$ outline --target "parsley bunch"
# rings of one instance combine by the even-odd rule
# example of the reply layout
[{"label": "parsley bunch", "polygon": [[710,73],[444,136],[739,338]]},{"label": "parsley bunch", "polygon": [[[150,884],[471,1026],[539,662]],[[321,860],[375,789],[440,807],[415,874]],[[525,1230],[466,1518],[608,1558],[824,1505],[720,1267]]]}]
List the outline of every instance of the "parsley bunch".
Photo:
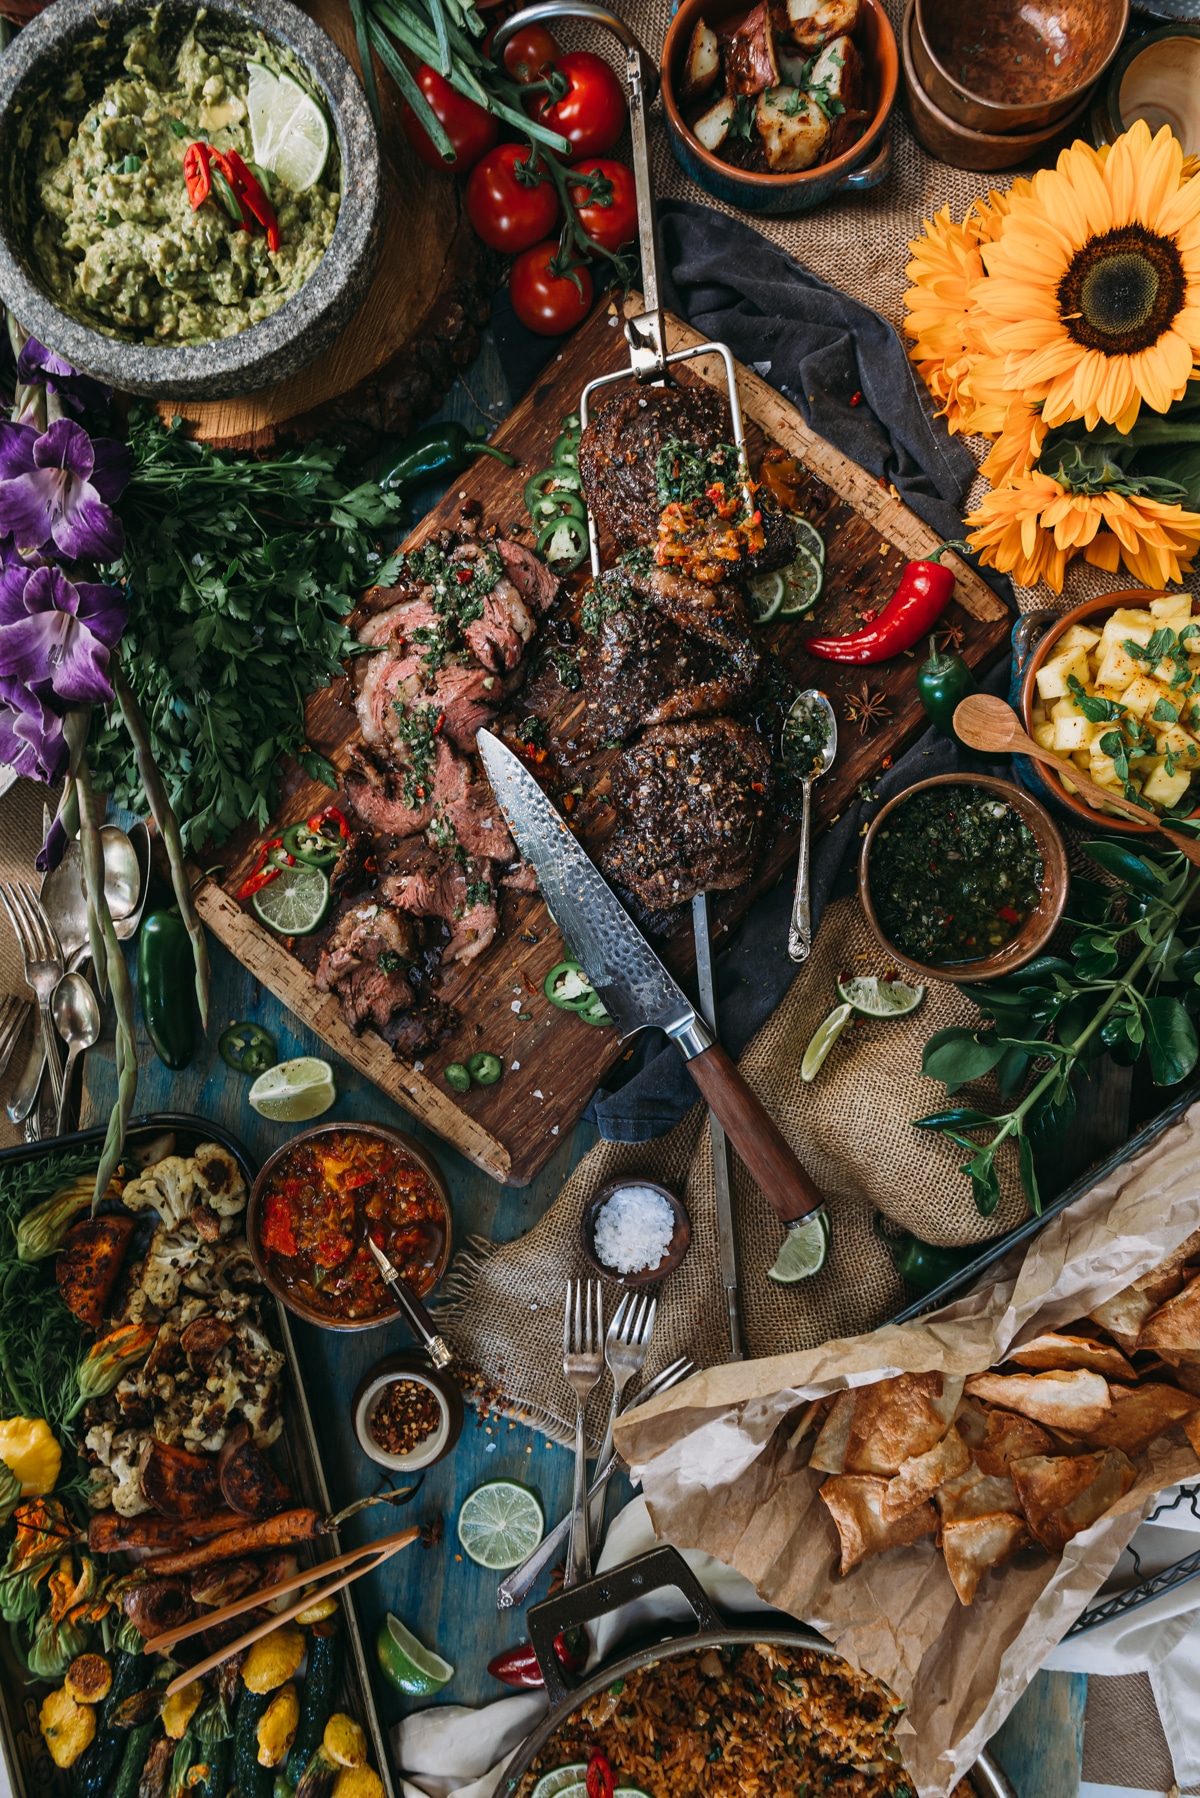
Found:
[{"label": "parsley bunch", "polygon": [[[307,747],[304,723],[305,697],[340,673],[342,659],[359,648],[343,623],[361,589],[394,580],[395,559],[386,566],[377,535],[401,522],[402,501],[373,482],[348,483],[343,451],[314,442],[266,463],[219,453],[185,436],[179,418],[169,427],[141,408],[129,420],[134,473],[119,505],[127,536],[123,556],[108,573],[123,582],[131,618],[121,644],[122,669],[147,718],[151,747],[188,849],[223,842],[243,821],[266,827],[277,802],[279,758],[293,755],[312,778],[337,786],[333,766]],[[97,784],[130,810],[144,809],[142,785],[132,747],[118,720],[97,715],[89,750]]]}]

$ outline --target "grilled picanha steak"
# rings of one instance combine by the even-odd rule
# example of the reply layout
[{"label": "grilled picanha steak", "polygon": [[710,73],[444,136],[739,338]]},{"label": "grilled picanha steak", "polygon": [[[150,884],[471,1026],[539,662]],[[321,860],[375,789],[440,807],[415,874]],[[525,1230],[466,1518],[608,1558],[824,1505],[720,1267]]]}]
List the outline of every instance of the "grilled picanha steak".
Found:
[{"label": "grilled picanha steak", "polygon": [[662,912],[688,902],[697,891],[733,889],[749,878],[760,850],[771,804],[772,776],[769,748],[752,727],[724,716],[656,726],[624,751],[614,771],[613,791],[624,818],[600,855],[604,874],[649,912]]},{"label": "grilled picanha steak", "polygon": [[625,740],[641,726],[715,714],[744,703],[750,696],[762,669],[762,654],[752,637],[742,597],[734,585],[708,586],[663,569],[620,568],[602,573],[586,593],[580,618],[584,628],[579,661],[587,696],[585,733],[591,741]]},{"label": "grilled picanha steak", "polygon": [[732,421],[727,401],[715,389],[705,386],[625,390],[601,402],[594,411],[580,443],[580,469],[588,502],[599,526],[623,548],[655,544],[661,508],[656,487],[656,466],[659,453],[671,440],[685,440],[704,453],[732,440]]}]

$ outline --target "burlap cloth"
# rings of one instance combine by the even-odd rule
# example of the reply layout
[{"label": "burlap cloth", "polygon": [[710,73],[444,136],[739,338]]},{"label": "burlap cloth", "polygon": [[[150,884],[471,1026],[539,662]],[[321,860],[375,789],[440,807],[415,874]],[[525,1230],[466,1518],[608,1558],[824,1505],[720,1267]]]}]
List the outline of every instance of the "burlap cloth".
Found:
[{"label": "burlap cloth", "polygon": [[[21,779],[0,798],[0,882],[29,881],[37,888],[40,878],[34,869],[34,860],[43,840],[43,805],[48,803],[52,812],[56,809],[58,789],[51,790],[34,781]],[[7,914],[0,907],[0,996],[14,994],[31,1001],[32,995],[25,983],[21,952]],[[27,1058],[31,1024],[26,1030],[0,1080],[0,1100],[6,1099],[19,1078]],[[0,1103],[0,1149],[24,1142],[24,1127],[11,1124]]]}]

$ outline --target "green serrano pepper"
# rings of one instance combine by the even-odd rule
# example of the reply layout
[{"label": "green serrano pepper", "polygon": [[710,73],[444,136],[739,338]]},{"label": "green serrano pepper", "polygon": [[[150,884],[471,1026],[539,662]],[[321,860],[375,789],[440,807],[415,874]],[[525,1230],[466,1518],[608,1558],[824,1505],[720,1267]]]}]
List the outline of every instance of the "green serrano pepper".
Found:
[{"label": "green serrano pepper", "polygon": [[177,907],[152,912],[143,919],[139,940],[138,967],[138,988],[144,1022],[156,1053],[165,1066],[176,1072],[188,1066],[195,1052],[198,1022],[191,937]]}]

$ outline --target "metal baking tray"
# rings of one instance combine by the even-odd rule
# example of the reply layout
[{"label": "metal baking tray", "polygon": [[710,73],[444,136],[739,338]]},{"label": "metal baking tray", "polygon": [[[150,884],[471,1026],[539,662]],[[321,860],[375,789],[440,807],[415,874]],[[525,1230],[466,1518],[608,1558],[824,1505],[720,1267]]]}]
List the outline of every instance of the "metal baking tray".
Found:
[{"label": "metal baking tray", "polygon": [[[0,1626],[0,1742],[14,1798],[66,1798],[71,1776],[53,1766],[38,1726],[38,1711],[49,1685],[31,1681],[13,1651],[7,1628]],[[286,1426],[272,1452],[300,1503],[330,1514],[332,1504],[286,1309],[275,1300],[274,1320],[277,1345],[285,1354],[287,1363],[282,1395]],[[385,1739],[377,1713],[351,1587],[339,1594],[346,1645],[340,1704],[369,1730],[374,1761],[388,1798],[397,1798]],[[125,1140],[131,1149],[170,1130],[185,1149],[206,1141],[218,1142],[236,1156],[249,1189],[255,1176],[255,1165],[239,1140],[218,1125],[191,1114],[154,1113],[132,1120]],[[104,1127],[0,1151],[0,1168],[60,1151],[104,1142]],[[325,1559],[343,1552],[336,1532],[320,1538]],[[262,1309],[269,1329],[273,1317],[269,1302]]]}]

